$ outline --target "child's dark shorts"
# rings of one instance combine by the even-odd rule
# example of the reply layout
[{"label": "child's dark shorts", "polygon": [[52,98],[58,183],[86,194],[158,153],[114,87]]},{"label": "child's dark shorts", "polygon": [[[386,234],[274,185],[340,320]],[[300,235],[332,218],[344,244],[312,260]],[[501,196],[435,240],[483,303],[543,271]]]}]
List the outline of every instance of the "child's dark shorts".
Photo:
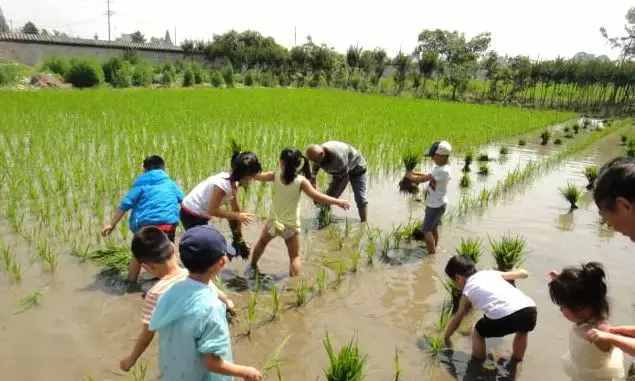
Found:
[{"label": "child's dark shorts", "polygon": [[424,233],[432,231],[436,228],[442,224],[442,218],[445,213],[447,204],[442,206],[437,208],[427,207],[426,206],[424,220],[422,225],[421,230]]},{"label": "child's dark shorts", "polygon": [[484,316],[477,322],[475,328],[479,335],[484,338],[501,337],[511,334],[518,333],[527,333],[533,331],[536,325],[537,317],[537,311],[536,307],[526,307],[510,315],[496,320],[490,319]]},{"label": "child's dark shorts", "polygon": [[209,220],[201,216],[199,216],[186,209],[182,207],[180,211],[180,220],[185,230],[188,230],[193,227],[203,225],[207,225],[209,222]]}]

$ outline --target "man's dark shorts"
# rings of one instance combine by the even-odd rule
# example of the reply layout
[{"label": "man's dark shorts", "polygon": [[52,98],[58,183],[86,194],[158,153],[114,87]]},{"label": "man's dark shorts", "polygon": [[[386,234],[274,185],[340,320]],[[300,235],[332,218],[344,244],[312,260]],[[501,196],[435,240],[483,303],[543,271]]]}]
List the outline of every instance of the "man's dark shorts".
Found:
[{"label": "man's dark shorts", "polygon": [[426,207],[425,212],[424,220],[422,225],[421,230],[424,233],[432,231],[436,228],[442,224],[442,218],[445,213],[447,205],[444,205],[438,208]]}]

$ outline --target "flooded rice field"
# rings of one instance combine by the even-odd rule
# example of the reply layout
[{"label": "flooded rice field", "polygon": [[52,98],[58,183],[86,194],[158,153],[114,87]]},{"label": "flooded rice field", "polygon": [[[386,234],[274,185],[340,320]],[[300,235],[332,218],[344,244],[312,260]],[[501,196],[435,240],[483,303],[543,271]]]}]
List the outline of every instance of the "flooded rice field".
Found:
[{"label": "flooded rice field", "polygon": [[[238,362],[262,366],[285,338],[290,337],[283,350],[281,370],[285,380],[314,380],[322,378],[327,359],[322,343],[327,331],[338,348],[355,336],[363,353],[368,354],[367,381],[385,381],[393,378],[395,350],[399,353],[402,380],[506,380],[565,379],[559,357],[566,352],[569,324],[548,297],[547,271],[590,260],[602,262],[607,272],[612,311],[611,322],[623,324],[635,322],[632,270],[635,266],[632,243],[602,226],[590,194],[585,193],[579,209],[571,213],[558,189],[571,181],[581,187],[587,183],[582,170],[589,164],[600,165],[623,152],[616,132],[540,175],[517,192],[478,211],[445,223],[441,233],[440,251],[435,255],[426,255],[421,243],[405,242],[371,264],[363,253],[355,273],[339,274],[336,264],[343,258],[349,262],[366,233],[356,221],[356,212],[335,211],[335,224],[319,231],[313,227],[314,208],[306,199],[303,206],[304,224],[302,239],[305,278],[311,285],[326,267],[329,285],[319,293],[314,291],[305,305],[294,308],[299,280],[286,278],[288,259],[283,241],[275,240],[268,247],[260,263],[260,270],[268,276],[259,287],[256,318],[250,337],[244,335],[248,324],[244,317],[248,296],[257,292],[253,283],[241,281],[246,263],[235,259],[223,275],[225,287],[242,311],[232,328],[234,357]],[[38,268],[24,266],[22,274],[31,287],[10,286],[5,275],[0,276],[0,369],[6,380],[106,380],[125,379],[129,376],[118,370],[118,361],[130,351],[140,327],[141,292],[128,292],[118,283],[99,275],[99,268],[66,255],[60,257],[62,271],[43,278]],[[444,267],[461,238],[481,237],[485,253],[479,267],[494,267],[489,251],[488,237],[497,238],[506,233],[520,234],[526,239],[529,253],[523,266],[531,275],[517,285],[538,303],[538,327],[530,337],[526,360],[515,370],[508,364],[512,339],[487,341],[492,358],[488,367],[474,367],[468,362],[470,353],[469,324],[465,323],[454,338],[454,347],[434,360],[428,353],[425,337],[433,332],[446,294],[442,284]],[[423,203],[396,191],[401,173],[381,173],[371,177],[369,219],[371,226],[385,232],[423,215]],[[522,147],[509,144],[510,153],[501,159],[498,146],[482,147],[492,158],[488,177],[477,176],[478,162],[473,163],[471,192],[493,186],[510,171],[551,154],[552,149],[531,143]],[[463,162],[459,156],[453,164],[453,179],[449,197],[453,206],[464,192],[458,187]],[[19,301],[35,287],[42,290],[41,304],[20,313]],[[272,322],[270,289],[274,283],[282,291],[283,312]],[[156,377],[157,339],[143,358],[149,364],[149,379]],[[9,244],[14,239],[7,222],[0,222],[0,237]],[[257,222],[247,228],[248,241],[256,240],[263,223]],[[473,312],[471,323],[479,316]]]}]

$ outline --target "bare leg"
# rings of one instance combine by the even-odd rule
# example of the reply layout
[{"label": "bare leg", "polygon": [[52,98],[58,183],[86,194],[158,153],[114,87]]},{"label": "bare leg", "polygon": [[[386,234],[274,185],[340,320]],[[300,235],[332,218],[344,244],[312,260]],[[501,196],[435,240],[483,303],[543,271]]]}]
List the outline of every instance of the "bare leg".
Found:
[{"label": "bare leg", "polygon": [[289,260],[290,258],[289,275],[292,277],[299,276],[301,269],[300,246],[299,234],[297,234],[285,241],[288,250]]},{"label": "bare leg", "polygon": [[263,253],[265,249],[268,244],[274,237],[269,234],[268,231],[267,226],[264,226],[262,230],[261,234],[255,246],[253,247],[250,265],[253,269],[257,268],[257,264]]},{"label": "bare leg", "polygon": [[513,343],[513,353],[512,358],[517,361],[522,361],[527,347],[528,339],[528,333],[520,333],[520,332],[515,335]]},{"label": "bare leg", "polygon": [[428,254],[435,254],[436,250],[436,243],[433,232],[428,231],[424,233],[424,238],[426,245]]},{"label": "bare leg", "polygon": [[139,262],[133,257],[132,257],[129,263],[128,270],[128,282],[132,283],[136,283],[141,269],[141,266]]},{"label": "bare leg", "polygon": [[484,360],[486,355],[486,347],[485,338],[481,337],[474,327],[472,334],[472,357],[479,360]]},{"label": "bare leg", "polygon": [[432,231],[433,237],[434,238],[435,250],[438,247],[439,239],[438,227],[435,227]]}]

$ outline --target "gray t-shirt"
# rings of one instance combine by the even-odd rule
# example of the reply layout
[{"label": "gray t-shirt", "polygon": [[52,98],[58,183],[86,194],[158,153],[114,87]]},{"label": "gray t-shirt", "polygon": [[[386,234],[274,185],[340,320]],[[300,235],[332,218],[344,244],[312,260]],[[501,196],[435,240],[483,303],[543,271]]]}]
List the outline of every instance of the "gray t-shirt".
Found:
[{"label": "gray t-shirt", "polygon": [[327,150],[327,155],[324,161],[318,165],[319,167],[329,174],[332,175],[344,175],[352,172],[358,168],[362,169],[366,169],[366,162],[362,155],[353,147],[351,145],[337,141],[329,141],[322,144],[321,146]]}]

